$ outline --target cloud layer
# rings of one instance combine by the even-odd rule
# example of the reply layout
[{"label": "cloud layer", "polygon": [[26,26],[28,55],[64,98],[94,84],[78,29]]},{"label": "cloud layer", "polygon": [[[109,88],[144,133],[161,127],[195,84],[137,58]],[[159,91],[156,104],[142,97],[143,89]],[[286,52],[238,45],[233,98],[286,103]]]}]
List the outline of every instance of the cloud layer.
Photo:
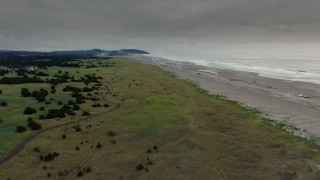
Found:
[{"label": "cloud layer", "polygon": [[320,0],[206,0],[89,0],[1,0],[0,5],[0,49],[50,50],[94,48],[114,49],[119,48],[139,48],[155,52],[180,52],[186,49],[192,49],[197,50],[233,46],[255,46],[266,45],[270,47],[278,44],[287,45],[303,44],[311,47],[310,44],[318,44],[320,40],[320,12],[318,8],[320,4]]}]

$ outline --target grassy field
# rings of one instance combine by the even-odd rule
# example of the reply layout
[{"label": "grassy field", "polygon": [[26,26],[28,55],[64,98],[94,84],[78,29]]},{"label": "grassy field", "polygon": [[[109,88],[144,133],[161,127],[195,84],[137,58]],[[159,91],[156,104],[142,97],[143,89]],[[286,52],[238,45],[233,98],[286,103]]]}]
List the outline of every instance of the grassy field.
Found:
[{"label": "grassy field", "polygon": [[[29,97],[21,97],[21,88],[27,88],[31,91],[43,88],[49,91],[51,85],[46,83],[21,84],[15,85],[8,85],[0,84],[0,88],[3,92],[0,96],[0,101],[4,101],[8,102],[8,107],[0,107],[0,116],[4,122],[0,126],[0,157],[6,154],[24,138],[28,135],[34,133],[30,131],[24,133],[18,134],[14,132],[18,125],[26,125],[28,116],[38,120],[39,115],[45,115],[49,109],[58,108],[62,106],[57,103],[61,102],[64,104],[73,99],[69,94],[71,92],[63,92],[62,89],[68,85],[82,88],[86,85],[80,82],[67,82],[69,83],[57,84],[56,89],[57,93],[53,94],[49,93],[46,99],[52,104],[47,105],[43,102],[39,103],[35,98]],[[47,73],[51,76],[68,73],[77,79],[87,74],[98,74],[106,76],[103,72],[99,73],[99,72],[102,67],[90,68],[82,68],[50,67],[44,70],[40,70],[38,71]],[[64,118],[63,120],[56,119],[52,120],[41,120],[41,124],[44,128],[63,123],[81,117],[81,110],[76,116]],[[24,115],[23,112],[26,106],[34,108],[39,112],[32,115]],[[81,105],[82,109],[90,109],[94,112],[100,110],[91,108],[92,102],[89,101],[88,103]],[[101,66],[109,64],[108,61],[97,60],[91,65]],[[8,77],[16,77],[16,73],[11,73],[5,76]],[[39,107],[45,107],[45,111],[39,111]],[[80,62],[85,65],[90,64],[86,61]],[[63,72],[58,73],[60,69]],[[48,77],[41,77],[44,79]],[[102,89],[99,93],[104,91]]]},{"label": "grassy field", "polygon": [[[103,78],[103,88],[99,92],[101,99],[106,100],[113,107],[117,102],[121,102],[121,108],[107,113],[105,108],[92,108],[90,101],[81,106],[81,110],[86,109],[95,115],[82,122],[76,123],[82,130],[77,132],[72,125],[51,130],[31,141],[19,155],[0,167],[1,178],[23,179],[75,179],[80,176],[85,179],[316,179],[320,177],[320,166],[319,146],[308,142],[258,120],[256,116],[233,102],[218,98],[214,98],[200,91],[193,85],[155,67],[149,65],[141,64],[125,58],[113,58],[107,62],[116,64],[112,67],[82,68],[64,68],[52,67],[47,70],[50,75],[54,75],[58,70],[67,71],[78,76],[95,73]],[[7,152],[30,133],[18,134],[12,133],[15,126],[26,119],[21,113],[21,107],[28,103],[38,106],[35,101],[23,99],[19,97],[20,86],[4,87],[0,85],[4,92],[1,97],[6,97],[9,103],[16,104],[16,108],[1,110],[1,117],[11,120],[0,125],[1,141],[0,147],[5,147],[3,152]],[[39,121],[43,126],[48,127],[71,120],[69,116],[62,121],[52,120]],[[53,161],[41,161],[40,157],[55,152],[60,153]],[[62,92],[53,98],[66,101],[69,96],[64,97]],[[82,118],[79,112],[72,120]],[[27,86],[37,89],[39,85],[35,84]],[[103,94],[107,89],[111,91]],[[61,138],[64,133],[66,138]]]}]

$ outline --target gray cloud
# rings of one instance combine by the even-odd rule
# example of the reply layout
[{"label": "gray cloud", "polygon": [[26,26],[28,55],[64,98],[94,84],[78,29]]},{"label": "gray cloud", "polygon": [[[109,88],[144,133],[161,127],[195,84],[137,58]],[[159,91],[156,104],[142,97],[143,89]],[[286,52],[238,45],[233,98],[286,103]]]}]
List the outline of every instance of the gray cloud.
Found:
[{"label": "gray cloud", "polygon": [[96,48],[112,49],[133,47],[140,48],[154,52],[179,52],[183,49],[192,49],[215,48],[221,46],[248,44],[256,45],[267,44],[277,44],[308,43],[312,44],[319,43],[320,39],[319,31],[320,27],[320,0],[203,0],[92,0],[1,0],[0,5],[0,49],[50,50]]}]

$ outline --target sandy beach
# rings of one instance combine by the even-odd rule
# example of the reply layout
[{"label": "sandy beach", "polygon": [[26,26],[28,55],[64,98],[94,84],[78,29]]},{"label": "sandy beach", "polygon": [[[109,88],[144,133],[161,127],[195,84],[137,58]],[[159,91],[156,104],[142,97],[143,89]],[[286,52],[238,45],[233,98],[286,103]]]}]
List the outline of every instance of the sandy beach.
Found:
[{"label": "sandy beach", "polygon": [[[301,82],[294,82],[285,80],[262,77],[255,73],[230,70],[225,70],[216,68],[201,66],[185,62],[176,62],[160,58],[153,58],[145,56],[133,56],[141,62],[152,64],[175,74],[180,78],[192,81],[210,93],[210,94],[226,96],[228,98],[239,102],[246,106],[256,108],[263,112],[261,113],[268,118],[289,123],[300,129],[300,130],[293,132],[300,136],[311,136],[320,137],[320,85],[311,83]],[[306,97],[300,97],[302,93]]]}]

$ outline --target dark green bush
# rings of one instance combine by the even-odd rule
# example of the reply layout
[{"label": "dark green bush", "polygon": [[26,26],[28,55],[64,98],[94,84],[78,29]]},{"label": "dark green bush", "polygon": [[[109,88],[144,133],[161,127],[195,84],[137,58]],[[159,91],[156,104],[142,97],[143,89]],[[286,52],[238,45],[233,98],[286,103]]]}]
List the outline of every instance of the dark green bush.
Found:
[{"label": "dark green bush", "polygon": [[96,146],[97,150],[99,148],[102,148],[102,144],[100,143],[99,142]]},{"label": "dark green bush", "polygon": [[0,106],[5,107],[9,104],[5,101],[2,101],[0,104]]},{"label": "dark green bush", "polygon": [[16,132],[17,133],[21,133],[26,131],[26,127],[24,126],[19,125],[18,127],[17,125]]},{"label": "dark green bush", "polygon": [[24,114],[33,114],[37,112],[34,108],[26,107],[24,111]]},{"label": "dark green bush", "polygon": [[84,116],[88,116],[91,115],[88,111],[84,111],[82,115]]},{"label": "dark green bush", "polygon": [[144,169],[144,165],[142,164],[138,164],[136,167],[137,170],[140,171]]}]

